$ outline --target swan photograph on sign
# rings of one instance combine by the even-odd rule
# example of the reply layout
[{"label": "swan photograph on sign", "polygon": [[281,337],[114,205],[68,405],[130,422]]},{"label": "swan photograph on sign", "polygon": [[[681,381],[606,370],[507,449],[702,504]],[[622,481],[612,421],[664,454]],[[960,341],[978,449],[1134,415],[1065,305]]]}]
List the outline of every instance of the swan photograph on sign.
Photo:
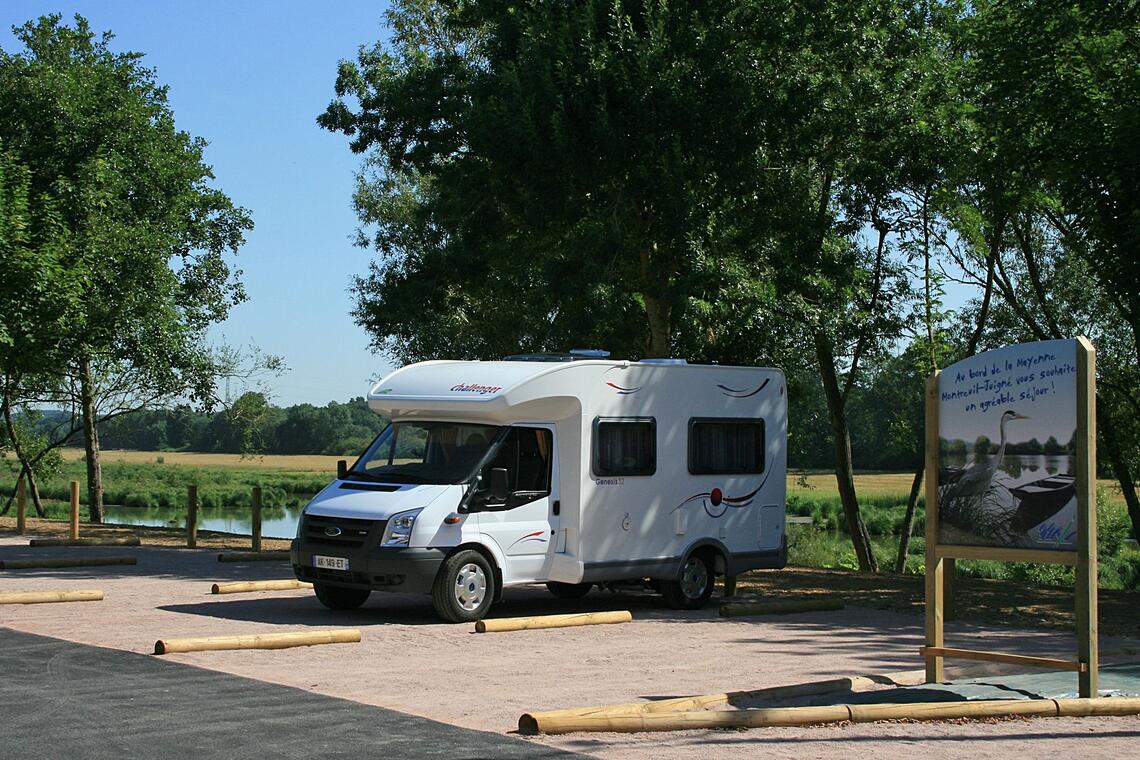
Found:
[{"label": "swan photograph on sign", "polygon": [[1072,551],[1077,539],[1076,467],[1077,443],[1077,364],[1075,340],[1057,340],[1010,346],[967,358],[941,371],[938,383],[939,461],[938,484],[939,544],[980,545]]}]

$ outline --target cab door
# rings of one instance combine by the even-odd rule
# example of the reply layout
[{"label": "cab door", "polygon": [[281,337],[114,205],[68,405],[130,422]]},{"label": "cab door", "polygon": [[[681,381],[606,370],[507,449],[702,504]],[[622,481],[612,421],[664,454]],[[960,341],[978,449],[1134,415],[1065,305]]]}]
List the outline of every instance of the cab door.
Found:
[{"label": "cab door", "polygon": [[[558,480],[556,446],[553,425],[526,425],[512,426],[489,462],[481,470],[476,497],[479,530],[485,540],[494,541],[506,558],[506,567],[502,568],[505,584],[545,579],[554,550],[559,518],[554,510],[558,500]],[[508,495],[505,501],[497,501],[487,490],[491,480],[491,470],[501,468],[507,471]]]}]

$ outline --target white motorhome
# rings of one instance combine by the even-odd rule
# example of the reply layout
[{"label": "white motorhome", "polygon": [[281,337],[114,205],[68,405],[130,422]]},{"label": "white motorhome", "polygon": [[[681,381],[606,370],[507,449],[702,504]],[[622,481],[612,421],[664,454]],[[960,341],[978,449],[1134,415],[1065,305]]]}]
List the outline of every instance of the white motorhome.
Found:
[{"label": "white motorhome", "polygon": [[544,582],[557,597],[580,598],[594,585],[648,579],[675,608],[695,609],[707,603],[717,574],[735,575],[750,569],[783,567],[786,560],[785,524],[787,404],[785,377],[779,369],[686,364],[679,360],[614,361],[543,355],[520,361],[433,361],[404,366],[373,386],[367,398],[372,409],[393,421],[350,468],[342,462],[337,478],[305,507],[291,551],[296,577],[313,583],[319,600],[334,610],[356,608],[375,590],[430,593],[436,612],[447,621],[461,622],[481,619],[506,588]]}]

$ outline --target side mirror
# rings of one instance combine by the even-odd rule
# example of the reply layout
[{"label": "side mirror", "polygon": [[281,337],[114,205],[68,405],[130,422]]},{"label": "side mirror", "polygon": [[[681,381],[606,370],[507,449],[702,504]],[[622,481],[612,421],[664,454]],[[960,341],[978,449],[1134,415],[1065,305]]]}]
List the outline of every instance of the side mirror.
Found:
[{"label": "side mirror", "polygon": [[504,468],[491,468],[489,476],[489,492],[491,496],[496,502],[505,503],[510,495],[509,484],[508,470]]},{"label": "side mirror", "polygon": [[347,461],[342,459],[337,461],[337,479],[344,480],[347,476]]}]

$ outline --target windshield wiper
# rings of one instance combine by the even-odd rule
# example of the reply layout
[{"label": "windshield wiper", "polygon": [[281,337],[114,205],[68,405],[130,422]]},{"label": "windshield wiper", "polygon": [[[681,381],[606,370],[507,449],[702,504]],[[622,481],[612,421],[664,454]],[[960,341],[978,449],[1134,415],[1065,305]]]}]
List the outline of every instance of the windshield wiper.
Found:
[{"label": "windshield wiper", "polygon": [[382,482],[384,479],[365,471],[363,471],[352,469],[350,469],[345,472],[346,477],[357,476],[364,479],[375,482]]},{"label": "windshield wiper", "polygon": [[379,481],[394,481],[398,482],[402,481],[412,483],[432,483],[430,479],[418,475],[402,473],[386,473],[381,476],[370,476]]}]

